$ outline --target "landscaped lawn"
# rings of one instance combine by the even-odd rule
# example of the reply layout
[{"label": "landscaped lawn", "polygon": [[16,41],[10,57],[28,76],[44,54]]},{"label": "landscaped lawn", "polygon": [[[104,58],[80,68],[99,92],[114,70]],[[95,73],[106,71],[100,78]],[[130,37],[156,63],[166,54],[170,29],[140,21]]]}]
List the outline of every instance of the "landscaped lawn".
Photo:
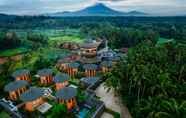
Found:
[{"label": "landscaped lawn", "polygon": [[52,37],[49,39],[49,43],[58,42],[56,43],[70,42],[82,43],[84,40],[80,37],[82,36],[76,35],[64,35],[66,36]]},{"label": "landscaped lawn", "polygon": [[161,45],[166,43],[174,41],[174,39],[169,39],[160,37],[157,43],[157,45]]},{"label": "landscaped lawn", "polygon": [[10,49],[4,51],[0,51],[0,57],[6,57],[13,56],[17,54],[25,53],[29,51],[27,48],[21,47],[20,48]]},{"label": "landscaped lawn", "polygon": [[6,112],[2,111],[1,113],[0,111],[0,118],[11,118]]}]

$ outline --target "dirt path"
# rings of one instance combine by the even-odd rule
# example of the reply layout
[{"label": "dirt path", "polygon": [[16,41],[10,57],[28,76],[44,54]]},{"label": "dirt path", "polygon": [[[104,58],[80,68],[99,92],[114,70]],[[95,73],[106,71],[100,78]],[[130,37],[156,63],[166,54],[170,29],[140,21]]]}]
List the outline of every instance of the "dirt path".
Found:
[{"label": "dirt path", "polygon": [[118,99],[120,98],[114,95],[114,91],[112,90],[111,89],[108,93],[107,91],[104,87],[104,83],[102,84],[97,88],[95,92],[97,93],[95,94],[101,98],[100,100],[102,100],[105,104],[107,108],[112,109],[112,110],[120,113],[121,114],[121,118],[131,118],[130,113],[129,113],[127,108],[122,104],[120,99]]}]

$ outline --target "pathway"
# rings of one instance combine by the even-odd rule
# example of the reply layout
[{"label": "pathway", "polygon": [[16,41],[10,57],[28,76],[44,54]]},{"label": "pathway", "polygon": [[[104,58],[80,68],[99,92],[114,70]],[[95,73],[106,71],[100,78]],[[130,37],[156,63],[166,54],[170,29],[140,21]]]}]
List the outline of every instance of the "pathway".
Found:
[{"label": "pathway", "polygon": [[[103,83],[96,89],[95,93],[96,91],[96,95],[100,97],[100,100],[104,102],[106,107],[113,110],[114,111],[119,112],[121,114],[121,118],[131,118],[130,113],[129,113],[127,108],[123,105],[122,104],[119,98],[118,97],[114,95],[114,91],[112,90],[111,89],[108,93],[107,91],[108,90],[104,88],[104,83]],[[104,113],[103,116],[102,118],[104,118]],[[106,113],[105,115],[107,115]]]}]

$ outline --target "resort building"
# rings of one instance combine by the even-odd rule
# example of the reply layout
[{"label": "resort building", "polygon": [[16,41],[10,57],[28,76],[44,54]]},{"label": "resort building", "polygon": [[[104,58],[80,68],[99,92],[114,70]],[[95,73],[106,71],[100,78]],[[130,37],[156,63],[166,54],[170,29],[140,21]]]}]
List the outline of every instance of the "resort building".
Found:
[{"label": "resort building", "polygon": [[22,69],[15,71],[12,75],[12,77],[16,78],[14,79],[17,80],[25,80],[29,82],[31,82],[31,78],[30,71],[26,69]]},{"label": "resort building", "polygon": [[97,66],[96,64],[85,64],[83,67],[85,71],[85,76],[88,77],[92,77],[96,76]]},{"label": "resort building", "polygon": [[110,61],[103,61],[101,64],[101,71],[104,73],[111,71],[112,67],[112,62]]},{"label": "resort building", "polygon": [[56,67],[57,67],[59,71],[63,72],[67,72],[68,64],[71,63],[75,62],[80,60],[81,56],[77,54],[73,54],[71,55],[66,57],[59,60],[58,61],[56,65]]},{"label": "resort building", "polygon": [[67,106],[68,110],[70,110],[74,108],[75,106],[76,108],[77,102],[76,104],[77,89],[76,89],[72,87],[66,87],[64,88],[63,88],[56,92],[56,97],[58,101],[58,103],[63,104],[65,104]]},{"label": "resort building", "polygon": [[120,56],[116,56],[112,58],[112,64],[114,65],[120,61],[121,60]]},{"label": "resort building", "polygon": [[100,78],[98,77],[84,77],[80,79],[81,82],[85,87],[92,86],[99,82]]},{"label": "resort building", "polygon": [[71,77],[67,74],[63,73],[60,73],[55,76],[53,81],[55,82],[56,90],[59,90],[65,87],[69,84],[68,81],[70,78]]},{"label": "resort building", "polygon": [[38,71],[38,75],[40,78],[40,83],[46,85],[52,83],[53,77],[53,73],[52,69],[43,69]]},{"label": "resort building", "polygon": [[78,73],[78,69],[80,65],[79,63],[69,63],[67,69],[67,73],[72,77],[73,77]]},{"label": "resort building", "polygon": [[91,40],[92,41],[88,41],[82,45],[81,46],[80,51],[81,49],[81,55],[84,57],[91,58],[96,56],[97,55],[97,51],[99,46],[101,43],[99,42],[95,42]]},{"label": "resort building", "polygon": [[25,93],[21,94],[20,98],[25,104],[24,106],[27,111],[32,111],[36,110],[36,108],[45,102],[43,97],[44,93],[44,90],[41,88],[37,88],[33,87],[31,88],[27,91]]},{"label": "resort building", "polygon": [[29,85],[27,81],[23,80],[19,80],[12,82],[6,85],[4,89],[4,91],[8,92],[9,94],[9,98],[12,100],[17,100],[20,96],[20,95],[26,91],[28,87],[28,85]]}]

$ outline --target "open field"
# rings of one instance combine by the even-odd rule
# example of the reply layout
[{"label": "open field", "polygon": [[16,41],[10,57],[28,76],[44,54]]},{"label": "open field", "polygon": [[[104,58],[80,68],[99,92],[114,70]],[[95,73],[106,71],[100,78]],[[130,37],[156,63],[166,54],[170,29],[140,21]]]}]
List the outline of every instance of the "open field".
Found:
[{"label": "open field", "polygon": [[0,57],[6,57],[13,56],[19,54],[25,53],[29,51],[29,49],[22,47],[18,47],[20,48],[10,49],[4,51],[0,51]]}]

